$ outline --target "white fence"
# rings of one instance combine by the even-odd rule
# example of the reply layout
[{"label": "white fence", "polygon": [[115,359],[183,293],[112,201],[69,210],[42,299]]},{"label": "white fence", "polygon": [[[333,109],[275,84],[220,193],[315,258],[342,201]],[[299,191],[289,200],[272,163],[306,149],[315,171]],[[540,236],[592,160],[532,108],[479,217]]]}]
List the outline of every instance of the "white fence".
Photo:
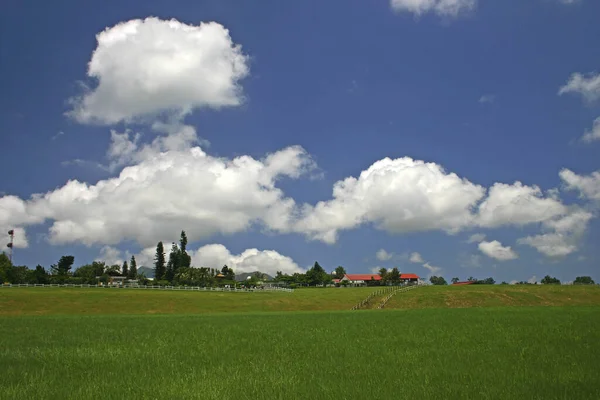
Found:
[{"label": "white fence", "polygon": [[365,307],[369,305],[371,301],[377,296],[386,295],[382,300],[377,307],[379,309],[383,309],[385,305],[395,294],[411,290],[420,286],[426,286],[421,284],[416,285],[400,286],[389,287],[382,289],[377,290],[372,293],[365,299],[353,306],[350,310],[357,310]]},{"label": "white fence", "polygon": [[231,292],[263,292],[267,291],[274,292],[294,292],[294,289],[277,287],[249,288],[237,288],[215,287],[202,287],[180,286],[170,286],[126,285],[106,285],[102,286],[98,285],[82,284],[1,284],[0,288],[42,287],[77,288],[124,289],[138,289],[145,290],[149,289],[160,290],[191,291],[208,291]]}]

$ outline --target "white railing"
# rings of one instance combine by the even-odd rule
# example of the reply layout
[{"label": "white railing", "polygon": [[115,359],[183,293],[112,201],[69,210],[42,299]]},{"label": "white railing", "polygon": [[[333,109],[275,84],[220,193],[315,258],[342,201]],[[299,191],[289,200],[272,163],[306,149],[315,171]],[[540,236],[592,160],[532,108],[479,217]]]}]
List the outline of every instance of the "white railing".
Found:
[{"label": "white railing", "polygon": [[378,306],[377,308],[379,309],[383,309],[388,301],[392,298],[395,294],[408,291],[424,285],[412,285],[414,286],[401,287],[394,291],[384,298]]},{"label": "white railing", "polygon": [[68,287],[75,288],[94,288],[117,289],[145,289],[166,290],[189,291],[209,291],[232,292],[262,292],[266,291],[279,292],[294,292],[294,289],[289,288],[275,287],[254,288],[210,287],[175,286],[141,285],[107,285],[77,284],[1,284],[0,288],[42,287],[57,287],[64,288]]}]

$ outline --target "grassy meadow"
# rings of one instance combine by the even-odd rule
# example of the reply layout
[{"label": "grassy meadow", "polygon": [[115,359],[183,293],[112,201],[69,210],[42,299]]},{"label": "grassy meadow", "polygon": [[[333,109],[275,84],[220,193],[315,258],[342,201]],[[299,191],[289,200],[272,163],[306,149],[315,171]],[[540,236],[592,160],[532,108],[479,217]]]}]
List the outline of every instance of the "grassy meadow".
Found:
[{"label": "grassy meadow", "polygon": [[570,286],[562,285],[469,285],[467,286],[426,286],[394,296],[385,306],[389,309],[455,308],[484,307],[512,307],[535,306],[571,306],[600,305],[600,285],[574,285]]},{"label": "grassy meadow", "polygon": [[307,311],[330,310],[347,310],[373,292],[374,288],[338,288],[324,289],[314,288],[297,290],[291,293],[285,292],[219,292],[125,289],[89,288],[38,288],[0,288],[0,316],[41,315],[147,314],[196,314],[234,312],[271,311]]},{"label": "grassy meadow", "polygon": [[[600,399],[600,305],[597,288],[567,287],[499,286],[476,290],[472,287],[420,288],[397,295],[389,303],[399,309],[347,311],[354,303],[370,294],[373,289],[304,289],[289,293],[220,293],[58,288],[0,289],[0,399],[267,399]],[[502,297],[502,289],[511,298],[527,300],[496,304],[495,297]],[[447,294],[461,299],[456,307],[448,303]],[[422,297],[435,299],[423,306]]]}]

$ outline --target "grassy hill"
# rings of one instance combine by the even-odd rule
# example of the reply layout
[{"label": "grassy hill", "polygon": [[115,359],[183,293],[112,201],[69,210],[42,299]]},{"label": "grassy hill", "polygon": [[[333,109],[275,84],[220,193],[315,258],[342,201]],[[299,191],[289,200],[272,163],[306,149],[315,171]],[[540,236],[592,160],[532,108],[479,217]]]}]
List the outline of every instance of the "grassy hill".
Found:
[{"label": "grassy hill", "polygon": [[[348,310],[378,288],[321,288],[297,289],[293,293],[279,292],[191,292],[160,290],[93,288],[0,288],[0,316],[35,315],[62,315],[129,314],[189,314],[291,311],[323,311]],[[533,285],[514,286],[500,285],[476,285],[470,286],[426,286],[395,295],[385,307],[391,309],[451,308],[523,306],[567,306],[600,305],[600,286],[555,286]]]},{"label": "grassy hill", "polygon": [[600,286],[596,285],[592,286],[576,285],[569,286],[553,285],[470,285],[466,286],[426,286],[394,296],[385,307],[389,309],[454,308],[483,307],[548,306],[567,306],[600,305]]}]

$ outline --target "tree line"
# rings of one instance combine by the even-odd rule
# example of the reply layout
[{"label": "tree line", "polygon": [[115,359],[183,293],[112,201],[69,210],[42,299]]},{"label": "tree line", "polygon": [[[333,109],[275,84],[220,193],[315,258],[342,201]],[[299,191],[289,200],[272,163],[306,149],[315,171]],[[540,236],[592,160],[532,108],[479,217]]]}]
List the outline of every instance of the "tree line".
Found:
[{"label": "tree line", "polygon": [[[497,282],[491,277],[481,280],[476,279],[471,276],[467,280],[467,282],[472,282],[472,284],[485,284],[492,285]],[[589,276],[577,276],[573,282],[573,284],[595,284],[594,280]],[[555,277],[547,275],[539,281],[542,284],[556,284],[560,285],[561,281]],[[448,284],[445,279],[441,276],[432,276],[429,280],[431,284],[436,285],[446,285]],[[528,285],[537,284],[537,281],[533,282],[525,281],[519,281],[514,284]],[[454,284],[459,282],[461,280],[457,277],[453,277],[450,281]],[[506,284],[510,284],[504,280],[501,284],[508,285]]]},{"label": "tree line", "polygon": [[[83,265],[72,271],[75,259],[72,255],[62,256],[56,264],[51,264],[49,273],[42,265],[37,265],[35,269],[30,269],[26,266],[13,266],[6,254],[0,253],[0,283],[63,284],[89,284],[108,283],[112,277],[123,277],[130,280],[136,280],[143,285],[148,284],[149,280],[144,273],[139,273],[135,256],[121,264],[106,265],[103,261],[95,261],[90,264]],[[158,242],[153,262],[154,280],[152,284],[158,285],[213,286],[237,285],[235,271],[226,265],[221,268],[193,267],[191,257],[187,252],[188,240],[185,231],[181,231],[179,243],[173,243],[167,259],[163,242]],[[325,286],[333,284],[333,279],[342,279],[346,273],[345,267],[339,266],[330,274],[316,261],[311,268],[304,273],[285,274],[278,270],[273,280],[288,287],[309,286]],[[382,279],[367,281],[367,286],[398,285],[401,281],[401,271],[395,266],[392,270],[381,268],[373,277],[378,276]],[[267,280],[265,274],[256,271],[241,283],[245,286],[256,286]],[[594,284],[593,278],[587,276],[577,276],[574,284]],[[466,280],[478,284],[496,284],[492,277],[481,280],[470,277]],[[434,285],[448,285],[443,276],[433,276],[428,279]],[[561,284],[560,280],[554,277],[546,276],[541,280],[541,284]],[[342,281],[335,284],[342,286],[350,285],[349,281]],[[451,279],[452,283],[459,282],[459,278],[455,277]],[[522,281],[517,284],[531,284],[528,282]]]}]

